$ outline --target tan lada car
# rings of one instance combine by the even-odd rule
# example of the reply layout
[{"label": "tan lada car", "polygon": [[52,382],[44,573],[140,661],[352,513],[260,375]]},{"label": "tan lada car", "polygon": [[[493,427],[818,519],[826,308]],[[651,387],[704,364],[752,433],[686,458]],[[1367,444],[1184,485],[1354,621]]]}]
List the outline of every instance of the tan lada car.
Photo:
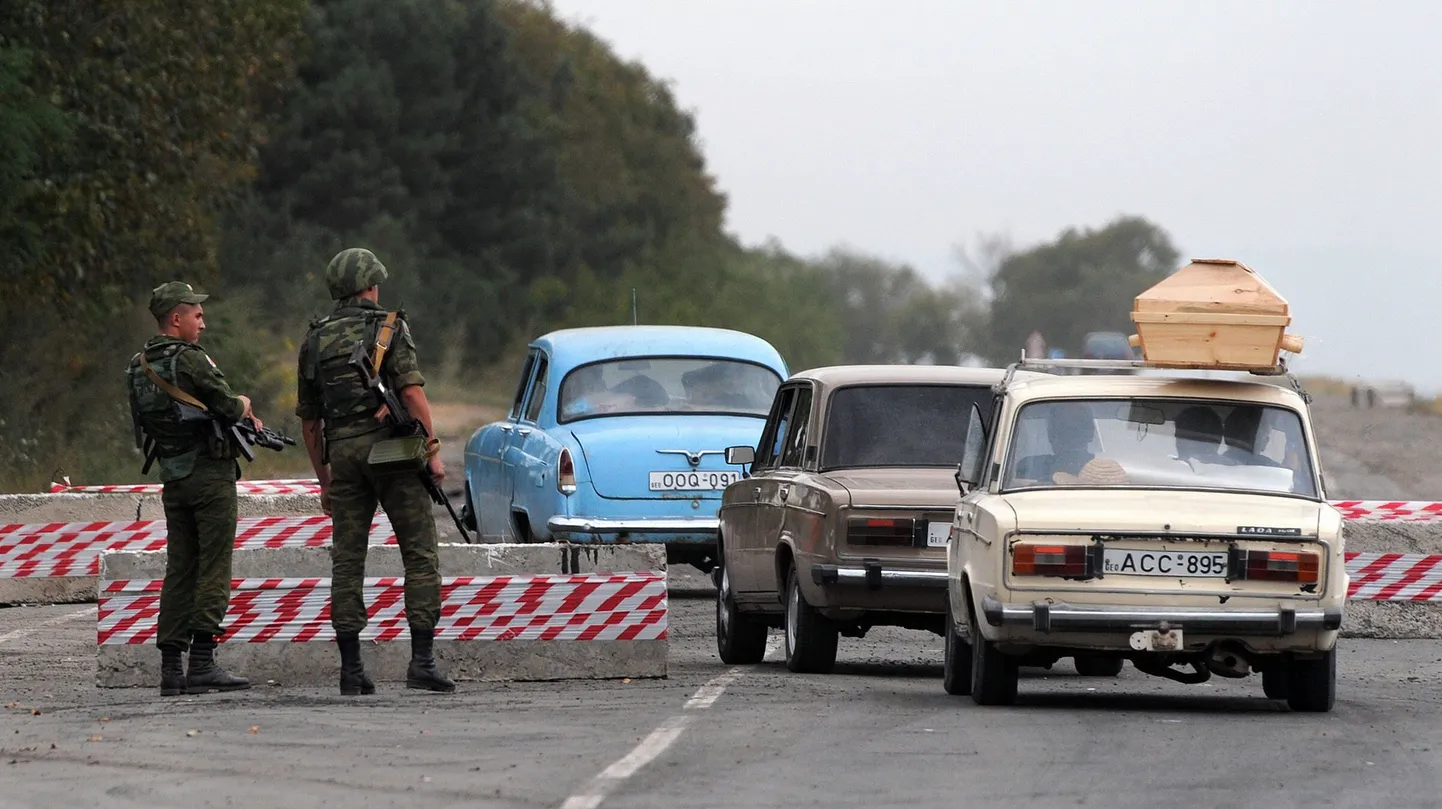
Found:
[{"label": "tan lada car", "polygon": [[[944,689],[984,704],[1010,704],[1016,697],[1019,665],[1047,665],[1072,656],[1082,674],[1116,673],[1126,659],[1142,672],[1187,683],[1260,673],[1265,695],[1301,711],[1328,711],[1334,702],[1337,639],[1348,589],[1340,513],[1326,502],[1307,400],[1292,377],[1197,378],[1195,374],[1147,369],[1140,375],[1050,375],[1006,380],[990,410],[981,406],[968,418],[968,440],[956,478],[967,491],[957,507],[948,557],[949,626],[946,633]],[[1012,368],[1064,367],[1066,361],[1024,361]]]},{"label": "tan lada car", "polygon": [[762,660],[768,627],[783,626],[786,662],[791,671],[827,672],[835,665],[839,636],[860,637],[872,626],[896,626],[941,633],[944,623],[946,570],[945,547],[958,493],[954,475],[961,456],[967,416],[975,406],[987,413],[1002,369],[891,365],[828,367],[795,374],[778,389],[758,447],[731,447],[727,461],[749,467],[744,477],[726,487],[719,511],[719,566],[712,572],[717,585],[717,646],[722,661],[735,664]]}]

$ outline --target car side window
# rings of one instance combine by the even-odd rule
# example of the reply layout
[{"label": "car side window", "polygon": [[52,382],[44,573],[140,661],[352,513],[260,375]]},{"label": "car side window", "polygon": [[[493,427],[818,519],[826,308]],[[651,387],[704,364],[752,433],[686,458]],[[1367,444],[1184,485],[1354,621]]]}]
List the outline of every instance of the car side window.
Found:
[{"label": "car side window", "polygon": [[531,422],[537,421],[547,391],[548,359],[543,353],[538,355],[536,363],[536,369],[526,409],[524,420]]},{"label": "car side window", "polygon": [[783,467],[801,467],[803,460],[803,450],[808,440],[811,412],[812,392],[809,386],[798,388],[795,403],[788,430],[785,436],[782,454],[779,465]]},{"label": "car side window", "polygon": [[779,455],[780,443],[785,435],[787,421],[796,391],[794,386],[780,388],[776,396],[772,409],[758,445],[753,469],[767,468],[774,465]]},{"label": "car side window", "polygon": [[519,417],[532,374],[538,353],[537,351],[533,350],[528,353],[522,369],[511,409],[508,417],[513,420]]}]

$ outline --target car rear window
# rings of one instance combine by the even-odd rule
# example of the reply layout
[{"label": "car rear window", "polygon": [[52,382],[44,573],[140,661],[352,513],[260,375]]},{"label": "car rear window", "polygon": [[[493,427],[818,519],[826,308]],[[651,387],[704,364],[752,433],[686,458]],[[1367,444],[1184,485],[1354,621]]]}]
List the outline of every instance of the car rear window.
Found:
[{"label": "car rear window", "polygon": [[831,395],[822,450],[822,468],[900,466],[954,466],[961,461],[966,428],[972,406],[979,407],[984,422],[989,421],[992,396],[989,386],[894,384],[844,387]]},{"label": "car rear window", "polygon": [[632,357],[587,364],[570,371],[562,381],[559,393],[559,422],[565,422],[588,417],[643,414],[689,414],[700,413],[752,415],[765,418],[782,380],[773,370],[749,362],[708,357],[676,357],[644,358]]}]

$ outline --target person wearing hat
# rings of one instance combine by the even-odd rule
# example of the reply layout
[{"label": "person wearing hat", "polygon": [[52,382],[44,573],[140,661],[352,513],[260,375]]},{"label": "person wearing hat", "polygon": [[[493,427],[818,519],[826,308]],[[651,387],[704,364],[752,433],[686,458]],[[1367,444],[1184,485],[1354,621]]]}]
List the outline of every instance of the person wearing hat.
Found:
[{"label": "person wearing hat", "polygon": [[[384,345],[379,374],[411,416],[421,421],[434,436],[415,345],[402,312],[391,313],[379,305],[379,284],[389,278],[386,268],[370,250],[349,247],[336,255],[325,269],[325,283],[336,305],[332,314],[313,322],[299,349],[296,414],[303,421],[303,438],[320,485],[323,510],[333,518],[331,617],[341,661],[339,683],[341,695],[372,694],[376,688],[366,673],[360,653],[360,634],[369,622],[364,597],[365,564],[371,523],[379,503],[395,531],[404,566],[404,598],[413,654],[407,672],[406,687],[435,691],[452,692],[456,686],[439,671],[433,656],[434,633],[442,606],[437,548],[438,538],[430,496],[419,476],[411,474],[378,474],[367,464],[371,448],[391,436],[384,404],[366,387],[363,374],[349,363],[356,347],[363,344],[369,362]],[[436,439],[427,446],[429,468],[438,482],[445,476]],[[393,330],[382,328],[393,313]]]},{"label": "person wearing hat", "polygon": [[[160,476],[167,534],[167,564],[159,602],[156,643],[161,652],[161,695],[248,689],[249,680],[231,674],[216,664],[215,651],[229,603],[233,550],[237,525],[237,482],[240,474],[236,448],[228,442],[216,441],[206,422],[182,421],[176,402],[199,403],[211,414],[229,421],[254,418],[250,398],[233,393],[218,366],[197,343],[205,324],[202,303],[209,297],[183,282],[171,281],[154,288],[149,305],[159,330],[130,361],[126,376],[134,425],[151,441]],[[188,668],[182,657],[188,649]]]}]

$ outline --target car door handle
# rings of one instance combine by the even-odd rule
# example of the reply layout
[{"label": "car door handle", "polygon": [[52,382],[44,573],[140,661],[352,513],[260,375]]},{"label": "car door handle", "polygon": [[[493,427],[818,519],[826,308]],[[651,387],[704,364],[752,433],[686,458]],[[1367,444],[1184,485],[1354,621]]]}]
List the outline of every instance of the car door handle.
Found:
[{"label": "car door handle", "polygon": [[756,486],[753,490],[753,501],[759,501],[761,496],[761,488]]},{"label": "car door handle", "polygon": [[781,488],[779,493],[781,500],[787,500],[789,493],[789,488]]},{"label": "car door handle", "polygon": [[512,431],[513,427],[508,424],[503,424],[498,428],[503,432],[508,433]]},{"label": "car door handle", "polygon": [[523,427],[517,429],[516,432],[521,436],[528,436],[532,432],[531,428]]}]

